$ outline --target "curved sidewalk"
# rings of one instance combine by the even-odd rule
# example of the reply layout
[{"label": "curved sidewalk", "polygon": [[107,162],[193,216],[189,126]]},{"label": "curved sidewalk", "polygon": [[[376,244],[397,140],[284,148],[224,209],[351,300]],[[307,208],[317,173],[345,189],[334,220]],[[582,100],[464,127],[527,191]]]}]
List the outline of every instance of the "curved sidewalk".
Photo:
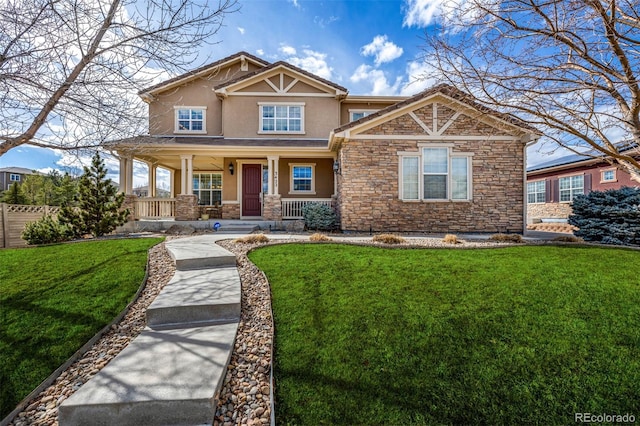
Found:
[{"label": "curved sidewalk", "polygon": [[230,237],[227,235],[203,235],[166,242],[166,246],[176,265],[176,273],[147,310],[147,325],[140,335],[104,368],[59,407],[59,422],[60,426],[75,425],[127,425],[212,424],[216,409],[218,396],[233,348],[240,316],[241,288],[234,255],[216,244],[217,240]]}]

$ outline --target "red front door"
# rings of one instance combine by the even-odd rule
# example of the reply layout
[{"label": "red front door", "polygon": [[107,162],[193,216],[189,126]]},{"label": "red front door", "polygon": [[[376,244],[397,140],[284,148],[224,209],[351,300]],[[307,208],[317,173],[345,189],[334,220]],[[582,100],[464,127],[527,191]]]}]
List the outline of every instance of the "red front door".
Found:
[{"label": "red front door", "polygon": [[262,214],[260,194],[261,194],[262,181],[261,175],[262,175],[260,164],[243,164],[242,169],[242,216],[261,216]]}]

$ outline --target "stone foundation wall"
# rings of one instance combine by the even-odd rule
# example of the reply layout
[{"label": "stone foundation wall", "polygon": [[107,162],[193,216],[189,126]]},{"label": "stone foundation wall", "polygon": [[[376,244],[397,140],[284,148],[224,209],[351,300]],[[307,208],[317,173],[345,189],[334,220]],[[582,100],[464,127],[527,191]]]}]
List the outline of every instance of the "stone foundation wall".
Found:
[{"label": "stone foundation wall", "polygon": [[561,219],[567,219],[570,214],[572,214],[572,208],[570,203],[536,203],[536,204],[527,204],[527,223],[530,224],[535,223],[544,218]]},{"label": "stone foundation wall", "polygon": [[240,204],[222,204],[222,219],[240,219]]},{"label": "stone foundation wall", "polygon": [[262,214],[264,220],[271,220],[278,221],[282,220],[282,207],[281,196],[278,194],[274,195],[265,195],[263,198],[263,216]]},{"label": "stone foundation wall", "polygon": [[200,216],[200,212],[199,207],[197,203],[197,195],[177,195],[176,198],[175,216],[175,220],[179,221],[190,220],[197,220]]}]

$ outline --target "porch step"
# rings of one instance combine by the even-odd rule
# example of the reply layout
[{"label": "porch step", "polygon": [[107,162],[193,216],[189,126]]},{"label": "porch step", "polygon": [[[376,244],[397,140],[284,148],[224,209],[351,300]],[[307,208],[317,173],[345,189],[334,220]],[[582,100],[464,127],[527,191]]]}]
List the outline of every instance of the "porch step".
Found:
[{"label": "porch step", "polygon": [[239,320],[241,307],[240,279],[236,266],[220,268],[178,271],[149,307],[146,312],[147,324],[150,328],[172,327],[178,324],[195,326],[199,325],[219,323]]},{"label": "porch step", "polygon": [[166,247],[178,270],[188,270],[232,266],[236,266],[236,259],[234,254],[215,244],[216,238],[209,235],[200,236],[184,239],[173,240],[166,243]]},{"label": "porch step", "polygon": [[127,347],[103,369],[63,403],[59,408],[59,425],[191,425],[212,424],[217,404],[216,396],[221,388],[233,347],[237,328],[237,322],[211,326],[157,331],[147,328]]}]

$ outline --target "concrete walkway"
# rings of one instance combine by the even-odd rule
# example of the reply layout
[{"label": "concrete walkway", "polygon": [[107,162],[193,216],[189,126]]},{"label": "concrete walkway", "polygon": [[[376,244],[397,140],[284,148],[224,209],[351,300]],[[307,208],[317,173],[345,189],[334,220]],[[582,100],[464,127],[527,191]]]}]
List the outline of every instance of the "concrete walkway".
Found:
[{"label": "concrete walkway", "polygon": [[240,316],[241,288],[234,255],[214,243],[230,236],[222,234],[213,234],[174,240],[165,244],[176,265],[177,272],[147,310],[147,328],[104,368],[59,407],[59,422],[60,426],[77,425],[212,425],[217,405],[217,395],[222,386],[228,363],[233,349]]}]

